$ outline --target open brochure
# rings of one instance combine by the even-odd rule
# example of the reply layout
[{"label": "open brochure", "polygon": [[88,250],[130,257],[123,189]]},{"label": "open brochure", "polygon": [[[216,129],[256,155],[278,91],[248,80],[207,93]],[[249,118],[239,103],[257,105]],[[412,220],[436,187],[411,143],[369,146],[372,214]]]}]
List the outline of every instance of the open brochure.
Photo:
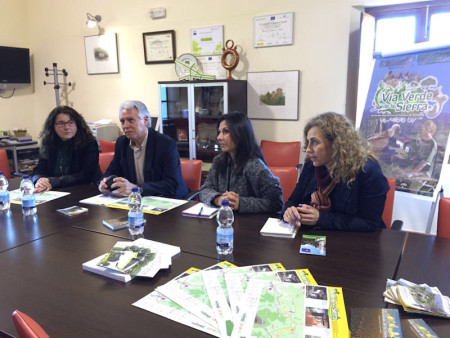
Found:
[{"label": "open brochure", "polygon": [[[35,196],[36,201],[36,205],[39,205],[46,202],[63,197],[70,194],[69,192],[64,192],[56,191],[50,190],[52,191],[46,191],[34,194]],[[22,196],[20,189],[18,189],[10,191],[10,203],[17,204],[21,204],[21,200]]]},{"label": "open brochure", "polygon": [[251,279],[248,285],[247,290],[241,302],[242,311],[238,322],[234,324],[231,337],[248,337],[252,336],[259,337],[267,333],[279,336],[312,337],[349,337],[350,333],[348,328],[342,290],[341,288],[316,285],[306,285],[298,283],[289,283]]},{"label": "open brochure", "polygon": [[268,218],[262,229],[260,231],[261,235],[267,236],[280,237],[291,238],[295,238],[298,231],[298,227],[285,222],[283,220],[276,218]]},{"label": "open brochure", "polygon": [[[133,305],[213,335],[222,337],[279,336],[287,335],[298,337],[318,336],[323,337],[348,337],[349,333],[343,297],[342,289],[317,285],[314,279],[307,269],[285,270],[280,263],[240,267],[210,268],[175,279],[159,287],[155,291],[136,302]],[[237,296],[241,298],[233,301],[237,306],[231,305],[232,299]]]},{"label": "open brochure", "polygon": [[213,218],[217,213],[219,208],[209,206],[203,203],[198,203],[193,206],[182,211],[182,215],[191,217],[208,218]]},{"label": "open brochure", "polygon": [[[187,200],[181,200],[162,197],[150,196],[144,196],[141,200],[141,207],[143,212],[155,215],[158,215],[162,213],[177,207],[184,204],[188,202]],[[128,203],[128,197],[126,197],[107,205],[108,207],[129,210]]]},{"label": "open brochure", "polygon": [[82,264],[83,269],[89,271],[109,277],[120,281],[127,282],[136,276],[147,277],[153,277],[161,269],[167,269],[171,264],[171,258],[180,252],[180,248],[174,246],[141,238],[132,242],[122,241],[117,242],[109,252]]}]

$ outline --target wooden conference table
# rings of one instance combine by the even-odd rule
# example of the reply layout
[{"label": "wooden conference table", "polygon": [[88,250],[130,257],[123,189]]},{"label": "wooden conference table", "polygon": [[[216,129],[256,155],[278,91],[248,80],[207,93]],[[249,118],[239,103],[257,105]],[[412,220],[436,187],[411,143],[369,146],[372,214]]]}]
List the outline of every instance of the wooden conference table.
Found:
[{"label": "wooden conference table", "polygon": [[[342,286],[348,318],[353,307],[387,307],[382,296],[387,278],[397,279],[402,277],[417,283],[425,282],[440,289],[443,294],[450,295],[450,240],[417,234],[385,230],[369,233],[315,231],[310,234],[325,234],[327,238],[327,255],[323,257],[299,254],[301,232],[294,240],[261,236],[259,231],[269,215],[235,215],[235,246],[233,255],[218,257],[215,247],[216,220],[183,217],[180,212],[196,202],[190,202],[160,215],[146,215],[145,238],[179,246],[182,252],[173,258],[171,269],[159,271],[153,279],[137,278],[126,284],[82,270],[81,264],[106,252],[118,241],[130,238],[127,229],[114,232],[102,225],[102,220],[126,215],[127,211],[100,206],[84,205],[90,212],[72,218],[56,213],[56,209],[80,204],[79,200],[98,194],[95,186],[84,185],[65,189],[70,195],[39,205],[36,219],[23,217],[19,204],[11,206],[12,213],[8,216],[0,215],[0,330],[12,335],[17,335],[10,315],[16,308],[30,315],[53,337],[118,337],[165,336],[203,337],[208,335],[138,308],[132,304],[190,267],[205,268],[225,259],[239,266],[280,262],[287,269],[308,268],[319,284]],[[420,316],[442,337],[450,334],[450,320],[427,316]],[[403,318],[419,317],[406,314],[398,307]]]}]

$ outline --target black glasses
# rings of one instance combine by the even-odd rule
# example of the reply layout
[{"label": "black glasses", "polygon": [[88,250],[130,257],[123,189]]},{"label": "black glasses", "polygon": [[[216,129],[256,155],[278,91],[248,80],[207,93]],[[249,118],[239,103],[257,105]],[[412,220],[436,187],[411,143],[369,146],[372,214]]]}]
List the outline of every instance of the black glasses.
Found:
[{"label": "black glasses", "polygon": [[75,121],[71,120],[67,121],[61,121],[55,122],[55,126],[60,127],[64,127],[66,125],[70,125],[68,126],[73,127],[76,123]]}]

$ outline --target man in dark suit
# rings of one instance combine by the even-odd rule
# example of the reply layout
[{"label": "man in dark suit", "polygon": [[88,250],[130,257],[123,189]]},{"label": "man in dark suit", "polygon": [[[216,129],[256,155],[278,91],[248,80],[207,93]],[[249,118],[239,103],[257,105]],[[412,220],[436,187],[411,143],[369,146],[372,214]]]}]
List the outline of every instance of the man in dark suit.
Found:
[{"label": "man in dark suit", "polygon": [[140,187],[143,195],[183,198],[190,192],[182,177],[179,156],[175,141],[168,137],[148,127],[151,123],[151,118],[145,104],[139,101],[126,101],[121,104],[119,111],[119,117],[124,135],[119,137],[116,142],[114,157],[105,173],[104,178],[100,181],[99,190],[103,193],[109,192],[106,181],[110,175],[116,175],[111,186],[112,189],[116,189],[117,193],[124,195],[130,194],[133,187]]}]

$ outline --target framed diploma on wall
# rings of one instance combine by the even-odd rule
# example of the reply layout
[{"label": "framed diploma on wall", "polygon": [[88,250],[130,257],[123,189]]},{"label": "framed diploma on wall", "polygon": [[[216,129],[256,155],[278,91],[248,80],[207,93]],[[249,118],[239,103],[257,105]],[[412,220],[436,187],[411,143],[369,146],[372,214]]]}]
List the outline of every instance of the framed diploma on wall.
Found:
[{"label": "framed diploma on wall", "polygon": [[294,12],[289,13],[275,14],[257,17],[254,18],[254,47],[258,48],[263,47],[270,47],[288,45],[293,45],[293,28]]},{"label": "framed diploma on wall", "polygon": [[175,43],[175,30],[166,30],[168,31],[148,32],[143,34],[144,53],[145,59],[145,64],[175,63],[176,50]]}]

